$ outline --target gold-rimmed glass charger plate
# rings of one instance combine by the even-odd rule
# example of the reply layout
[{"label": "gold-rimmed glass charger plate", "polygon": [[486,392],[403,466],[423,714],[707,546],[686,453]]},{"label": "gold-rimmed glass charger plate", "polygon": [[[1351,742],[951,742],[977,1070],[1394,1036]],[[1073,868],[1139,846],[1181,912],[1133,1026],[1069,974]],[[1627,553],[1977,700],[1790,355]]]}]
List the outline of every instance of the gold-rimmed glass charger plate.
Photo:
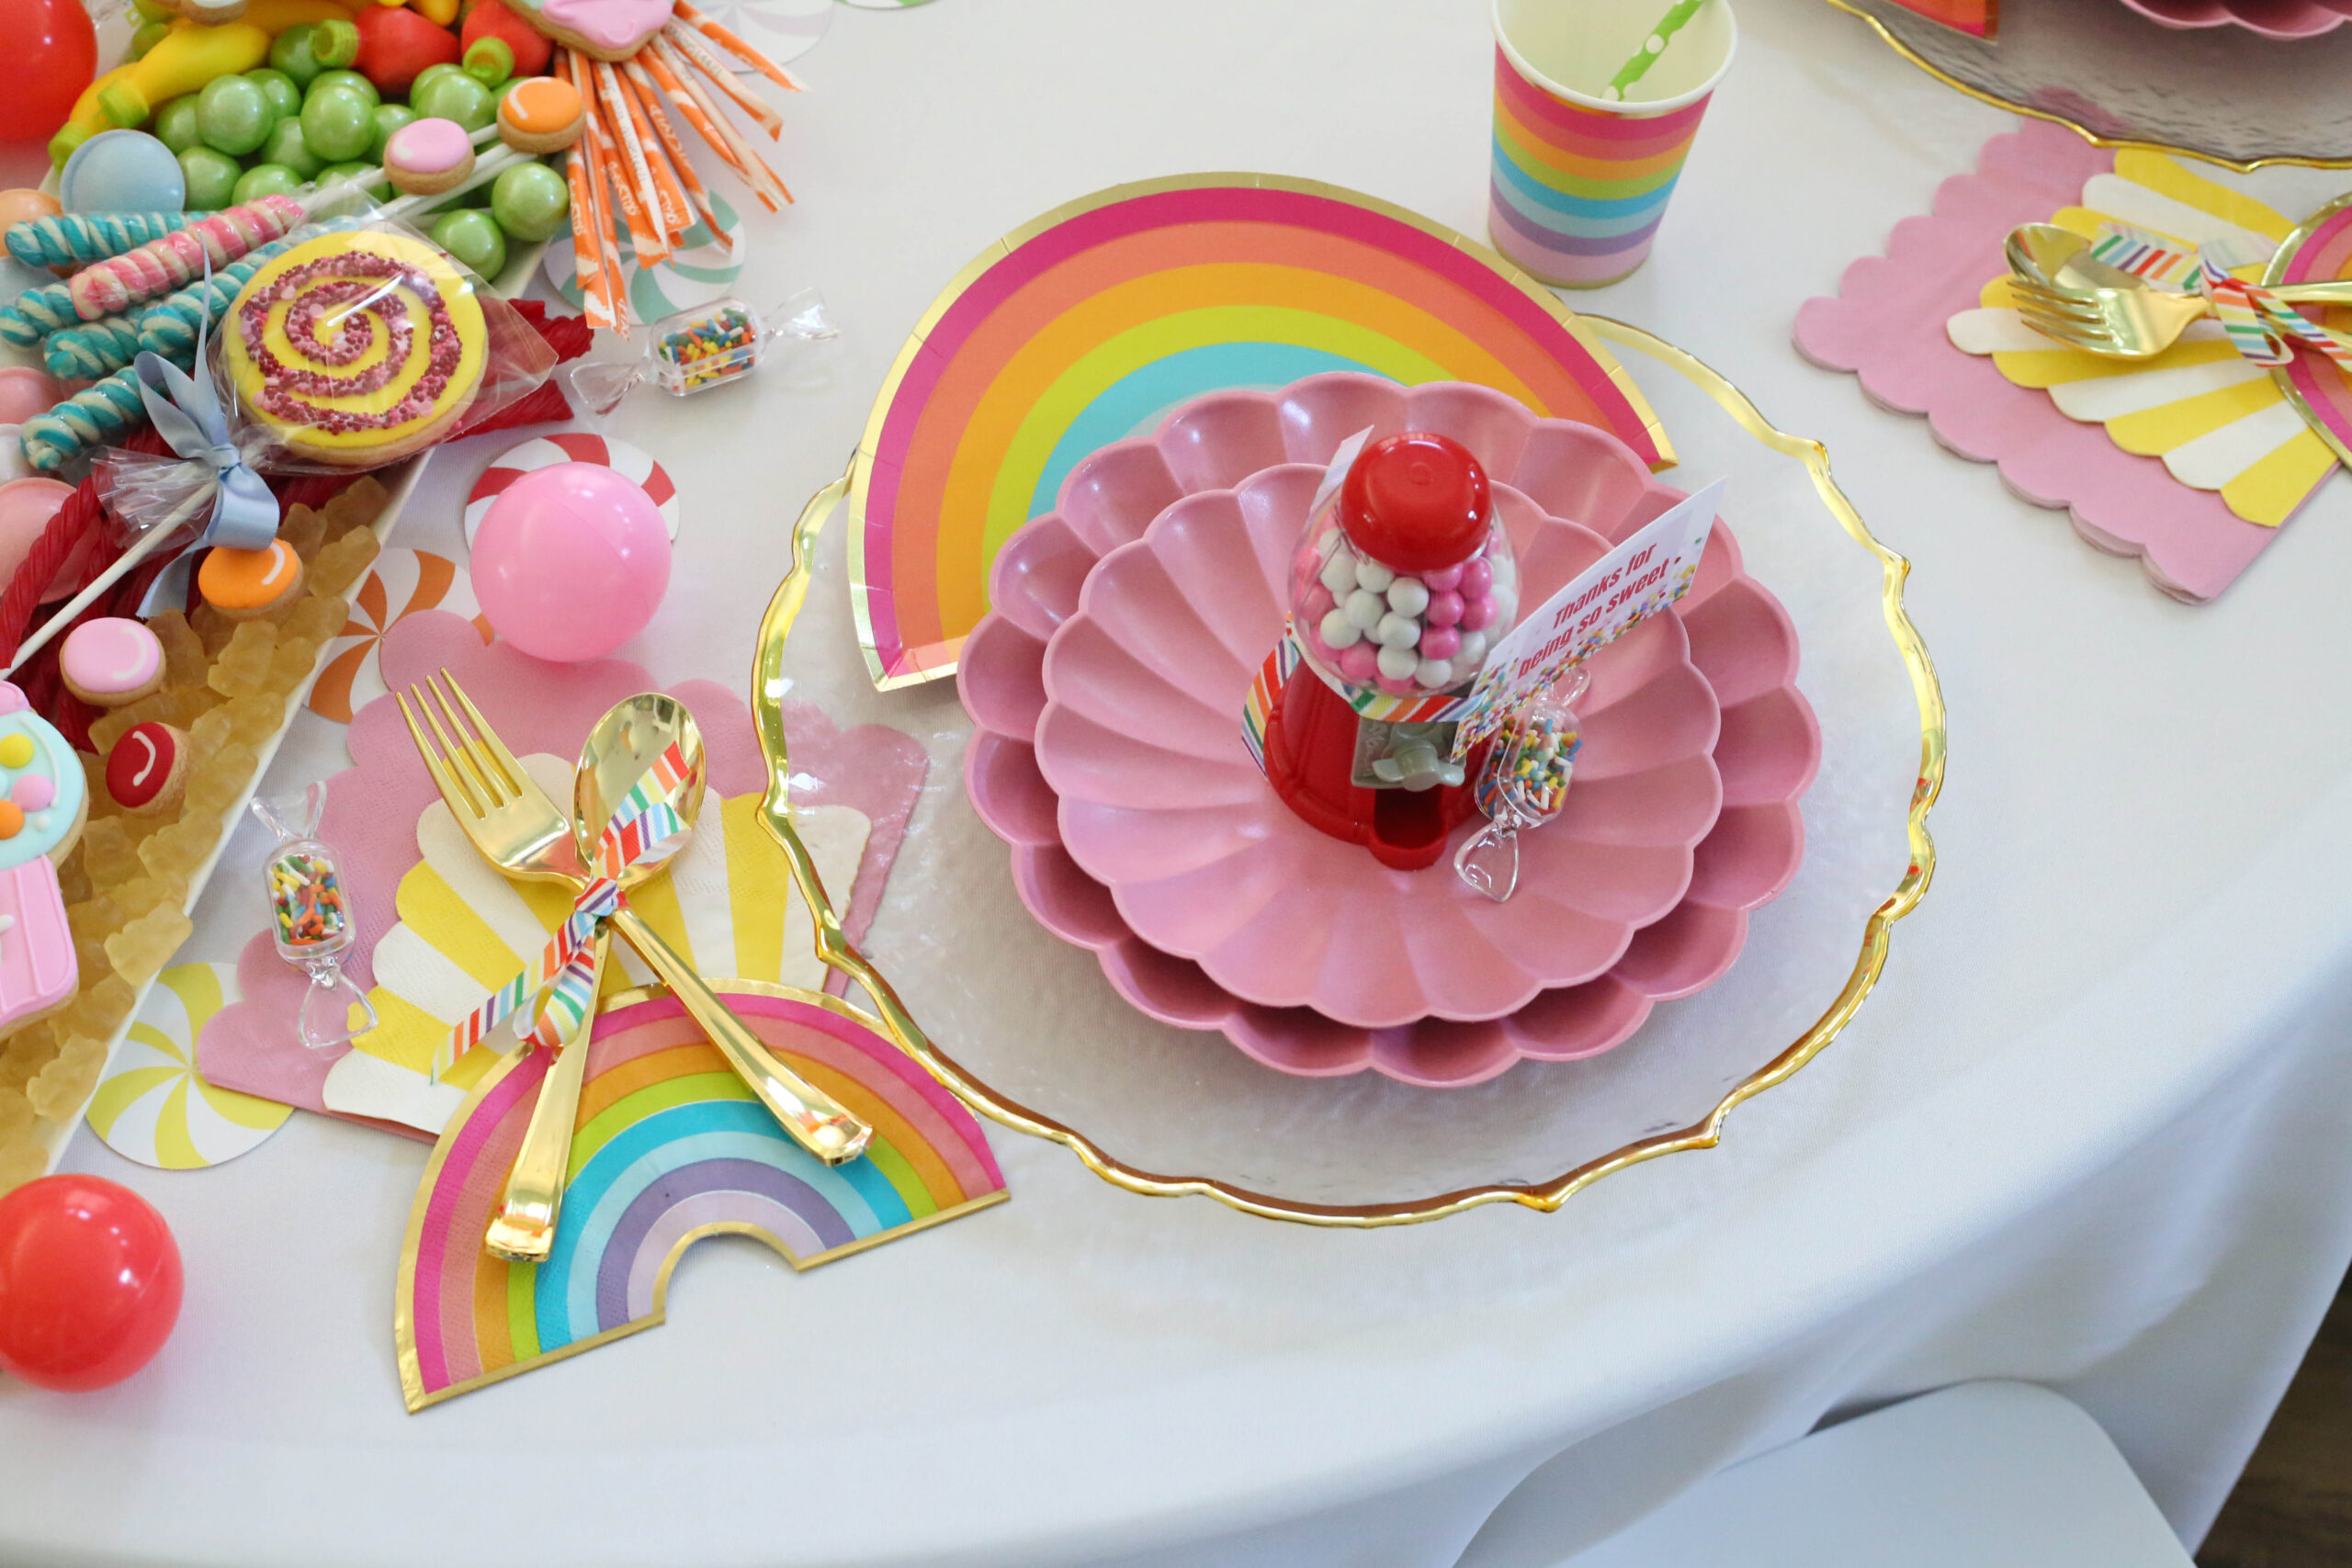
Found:
[{"label": "gold-rimmed glass charger plate", "polygon": [[[1117,998],[1089,953],[1067,945],[1035,923],[1016,899],[1002,849],[956,790],[910,838],[867,951],[930,1033],[941,1076],[1000,1123],[1065,1144],[1108,1180],[1139,1193],[1202,1193],[1254,1213],[1320,1224],[1380,1224],[1430,1219],[1494,1201],[1553,1209],[1590,1180],[1662,1154],[1713,1145],[1738,1104],[1787,1077],[1833,1042],[1880,974],[1894,926],[1925,893],[1934,859],[1924,819],[1942,777],[1944,717],[1931,662],[1901,608],[1905,563],[1878,542],[1835,486],[1820,446],[1773,429],[1736,389],[1692,357],[1636,329],[1587,318],[1619,354],[1670,433],[1682,459],[1676,482],[1730,481],[1724,508],[1751,574],[1779,595],[1797,626],[1804,659],[1798,680],[1824,733],[1821,772],[1804,802],[1808,852],[1787,892],[1754,914],[1745,951],[1725,977],[1697,996],[1661,1005],[1629,1043],[1583,1063],[1522,1063],[1487,1083],[1444,1091],[1413,1088],[1371,1074],[1324,1079],[1287,1077],[1252,1062],[1217,1034],[1189,1032],[1147,1020]],[[959,714],[924,697],[899,710],[900,721],[969,730]]]},{"label": "gold-rimmed glass charger plate", "polygon": [[2015,112],[2064,124],[2102,146],[2145,145],[2243,168],[2273,162],[2352,167],[2352,97],[2342,86],[2352,72],[2352,28],[2283,43],[2235,27],[2187,31],[2164,28],[2114,0],[2001,0],[1997,38],[1987,41],[1942,26],[1891,0],[1826,0],[1867,22],[1898,52],[1951,86]]}]

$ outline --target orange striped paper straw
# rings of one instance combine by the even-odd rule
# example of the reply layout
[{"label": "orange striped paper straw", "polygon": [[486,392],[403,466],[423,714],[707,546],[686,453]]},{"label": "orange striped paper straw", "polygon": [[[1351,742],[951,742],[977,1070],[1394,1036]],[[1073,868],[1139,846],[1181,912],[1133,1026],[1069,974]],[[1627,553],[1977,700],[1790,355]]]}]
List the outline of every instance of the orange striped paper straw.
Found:
[{"label": "orange striped paper straw", "polygon": [[758,183],[743,164],[731,139],[705,114],[699,100],[694,97],[684,82],[672,70],[660,52],[661,45],[658,38],[628,63],[633,68],[644,68],[653,79],[657,87],[683,114],[723,162],[758,192]]},{"label": "orange striped paper straw", "polygon": [[666,37],[658,36],[648,45],[668,66],[687,95],[702,107],[707,123],[715,126],[735,155],[733,164],[771,210],[778,210],[778,198],[788,204],[792,199],[789,192],[758,152],[733,126]]},{"label": "orange striped paper straw", "polygon": [[638,154],[655,186],[660,216],[670,240],[674,243],[695,221],[680,180],[671,167],[664,150],[632,94],[628,91],[617,71],[609,63],[599,62],[596,68],[599,85],[626,124]]},{"label": "orange striped paper straw", "polygon": [[695,169],[686,146],[662,107],[658,88],[640,64],[634,60],[621,63],[622,87],[647,119],[662,148],[690,205],[707,226],[715,240],[731,252],[735,242],[723,232],[708,190]]},{"label": "orange striped paper straw", "polygon": [[691,27],[727,49],[768,79],[791,91],[804,91],[804,85],[786,70],[774,62],[731,30],[707,17],[684,0],[675,0],[673,14]]},{"label": "orange striped paper straw", "polygon": [[741,84],[735,73],[715,55],[707,43],[675,19],[665,24],[660,36],[701,72],[713,87],[718,88],[770,134],[772,140],[780,140],[782,118],[774,107]]},{"label": "orange striped paper straw", "polygon": [[613,133],[597,101],[592,73],[584,57],[575,53],[570,59],[574,86],[580,93],[586,110],[586,123],[581,144],[589,148],[598,175],[611,194],[613,205],[628,229],[632,247],[642,262],[668,255],[668,247],[643,209],[619,162]]},{"label": "orange striped paper straw", "polygon": [[661,239],[661,256],[649,259],[663,259],[671,253],[671,237],[685,228],[683,199],[676,200],[676,222],[673,223],[671,207],[660,180],[656,178],[634,119],[619,92],[617,79],[609,63],[598,60],[590,68],[601,102],[599,118],[606,127],[624,173],[631,178],[640,208]]},{"label": "orange striped paper straw", "polygon": [[576,153],[566,157],[566,178],[571,193],[571,216],[578,282],[582,292],[583,315],[592,326],[620,331],[600,257],[598,236],[605,224],[588,173],[591,160]]}]

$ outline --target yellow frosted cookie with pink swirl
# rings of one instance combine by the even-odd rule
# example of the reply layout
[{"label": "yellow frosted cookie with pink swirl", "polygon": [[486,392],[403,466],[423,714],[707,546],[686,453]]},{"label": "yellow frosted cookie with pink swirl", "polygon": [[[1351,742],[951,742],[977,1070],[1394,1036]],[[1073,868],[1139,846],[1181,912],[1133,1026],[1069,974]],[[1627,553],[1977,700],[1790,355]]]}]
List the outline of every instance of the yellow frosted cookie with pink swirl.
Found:
[{"label": "yellow frosted cookie with pink swirl", "polygon": [[222,363],[243,408],[279,444],[299,458],[339,468],[368,468],[395,461],[444,437],[458,426],[481,387],[486,364],[488,332],[482,310],[464,277],[439,249],[403,235],[377,230],[334,233],[292,247],[257,271],[232,304],[222,335]]}]

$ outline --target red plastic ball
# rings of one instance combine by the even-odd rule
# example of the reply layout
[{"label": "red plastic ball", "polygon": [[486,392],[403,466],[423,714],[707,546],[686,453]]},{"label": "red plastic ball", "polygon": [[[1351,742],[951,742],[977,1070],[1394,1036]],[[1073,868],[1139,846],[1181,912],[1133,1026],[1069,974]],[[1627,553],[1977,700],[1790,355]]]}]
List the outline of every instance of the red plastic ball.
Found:
[{"label": "red plastic ball", "polygon": [[93,80],[96,63],[96,43],[92,21],[79,0],[0,0],[0,36],[8,39],[10,88],[0,96],[0,141],[45,140],[62,126],[80,94]]},{"label": "red plastic ball", "polygon": [[90,1176],[62,1174],[31,1182],[0,1199],[0,1371],[45,1389],[78,1393],[114,1384],[140,1370],[156,1354],[175,1324],[184,1291],[179,1250],[163,1217],[143,1198],[117,1183]]},{"label": "red plastic ball", "polygon": [[1342,485],[1338,519],[1355,547],[1395,570],[1408,573],[1439,570],[1471,558],[1486,537],[1491,513],[1489,484],[1482,467],[1465,446],[1445,436],[1428,433],[1407,433],[1374,443],[1360,455]]}]

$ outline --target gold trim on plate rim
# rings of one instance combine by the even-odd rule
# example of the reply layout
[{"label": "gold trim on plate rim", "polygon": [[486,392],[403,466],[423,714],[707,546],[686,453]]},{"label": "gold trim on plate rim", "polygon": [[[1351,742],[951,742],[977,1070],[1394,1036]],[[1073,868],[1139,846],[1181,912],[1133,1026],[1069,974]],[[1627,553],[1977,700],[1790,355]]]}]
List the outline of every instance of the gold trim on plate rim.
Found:
[{"label": "gold trim on plate rim", "polygon": [[891,675],[884,668],[877,649],[868,602],[870,587],[865,545],[865,515],[871,475],[885,423],[906,374],[944,313],[989,270],[1029,241],[1068,220],[1115,202],[1177,190],[1220,186],[1268,189],[1329,197],[1402,222],[1479,260],[1544,310],[1601,362],[1611,380],[1630,403],[1661,456],[1654,469],[1673,466],[1675,454],[1662,424],[1623,367],[1598,351],[1581,316],[1544,286],[1490,246],[1408,209],[1329,182],[1250,172],[1214,172],[1162,177],[1106,187],[1057,207],[993,242],[960,271],[932,302],[904,342],[872,407],[848,475],[852,520],[847,547],[852,609],[861,652],[876,690],[887,691],[953,676],[956,660]]},{"label": "gold trim on plate rim", "polygon": [[[2347,193],[2319,208],[2294,228],[2273,254],[2261,280],[2266,286],[2276,287],[2281,283],[2297,253],[2311,238],[2317,228],[2352,204],[2352,193]],[[2345,468],[2352,468],[2352,448],[2315,413],[2290,375],[2291,365],[2272,367],[2270,377],[2308,426],[2326,446]]]},{"label": "gold trim on plate rim", "polygon": [[1849,0],[1826,0],[1827,4],[1866,23],[1881,39],[1906,61],[1947,86],[1982,103],[2021,116],[2062,126],[2098,148],[2117,151],[2143,151],[2191,159],[2245,174],[2268,166],[2295,166],[2327,169],[2352,168],[2352,157],[2324,159],[2289,154],[2275,154],[2243,162],[2186,147],[2144,140],[2108,137],[2058,113],[2004,99],[1958,79],[1933,63],[1895,35],[1876,17]]},{"label": "gold trim on plate rim", "polygon": [[[1832,478],[1827,452],[1819,442],[1788,434],[1772,426],[1736,387],[1702,361],[1646,332],[1601,316],[1579,315],[1579,323],[1596,338],[1645,355],[1700,388],[1760,444],[1804,462],[1823,502],[1847,535],[1882,563],[1882,613],[1911,682],[1919,714],[1920,761],[1907,812],[1909,864],[1865,924],[1856,962],[1842,988],[1811,1026],[1757,1071],[1735,1085],[1707,1114],[1686,1126],[1634,1141],[1544,1181],[1485,1185],[1387,1203],[1337,1205],[1295,1201],[1215,1179],[1146,1171],[1115,1157],[1082,1133],[993,1089],[913,1027],[889,1031],[931,1074],[974,1110],[1008,1128],[1064,1145],[1098,1177],[1131,1192],[1158,1197],[1200,1195],[1256,1216],[1331,1227],[1370,1228],[1434,1220],[1490,1203],[1510,1201],[1548,1213],[1601,1178],[1661,1156],[1716,1145],[1733,1109],[1794,1075],[1838,1036],[1876,984],[1890,951],[1893,924],[1915,909],[1933,877],[1936,852],[1925,822],[1943,781],[1946,758],[1945,710],[1933,662],[1902,601],[1909,561],[1879,541]],[[778,594],[779,603],[810,567],[816,535],[850,485],[854,469],[813,497],[795,527],[795,570]],[[784,615],[771,609],[755,668],[778,670],[797,602]]]}]

